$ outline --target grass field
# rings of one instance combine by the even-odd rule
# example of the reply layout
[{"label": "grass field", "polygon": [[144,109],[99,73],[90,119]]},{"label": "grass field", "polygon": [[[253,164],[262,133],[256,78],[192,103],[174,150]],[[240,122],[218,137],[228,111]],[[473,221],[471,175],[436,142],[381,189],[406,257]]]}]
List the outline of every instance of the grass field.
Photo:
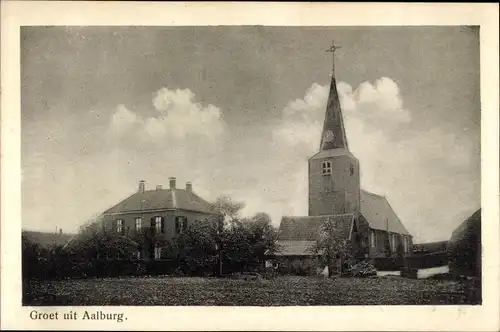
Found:
[{"label": "grass field", "polygon": [[283,306],[306,305],[405,305],[432,304],[472,304],[471,281],[418,280],[395,277],[346,278],[331,279],[315,277],[280,277],[270,280],[263,279],[251,280],[204,278],[147,277],[136,278],[121,278],[93,279],[54,281],[31,282],[29,290],[24,294],[23,305],[160,305],[165,306],[188,305],[231,306]]}]

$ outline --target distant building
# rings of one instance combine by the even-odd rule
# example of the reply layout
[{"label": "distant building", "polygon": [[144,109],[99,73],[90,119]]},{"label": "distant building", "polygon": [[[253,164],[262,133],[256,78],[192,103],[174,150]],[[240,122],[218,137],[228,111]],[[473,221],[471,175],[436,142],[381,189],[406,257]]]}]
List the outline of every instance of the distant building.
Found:
[{"label": "distant building", "polygon": [[63,246],[75,235],[73,234],[63,233],[62,229],[58,230],[60,231],[54,232],[46,232],[23,230],[22,233],[22,237],[26,240],[30,242],[39,246],[40,248],[49,250],[59,246]]},{"label": "distant building", "polygon": [[413,244],[413,253],[419,255],[431,254],[442,253],[446,253],[448,248],[449,242],[448,240],[444,241],[429,242],[423,243],[417,243]]},{"label": "distant building", "polygon": [[144,181],[139,182],[138,191],[109,209],[103,213],[105,228],[110,231],[125,235],[136,240],[141,238],[149,241],[136,241],[142,244],[137,253],[139,259],[160,259],[165,257],[172,245],[175,238],[187,229],[191,223],[197,221],[214,222],[218,220],[219,214],[214,210],[209,202],[196,195],[190,182],[186,183],[185,189],[176,188],[176,178],[169,178],[169,189],[164,189],[159,185],[153,190],[146,190]]},{"label": "distant building", "polygon": [[315,255],[310,249],[315,243],[321,227],[328,220],[334,221],[339,229],[338,236],[348,241],[356,258],[364,258],[385,257],[399,254],[410,255],[412,251],[412,236],[407,230],[385,197],[360,189],[360,165],[358,160],[349,150],[335,78],[333,70],[321,141],[319,151],[309,159],[309,217],[283,217],[279,230],[278,245],[281,249],[273,255],[278,265],[298,266],[302,264],[308,269]]}]

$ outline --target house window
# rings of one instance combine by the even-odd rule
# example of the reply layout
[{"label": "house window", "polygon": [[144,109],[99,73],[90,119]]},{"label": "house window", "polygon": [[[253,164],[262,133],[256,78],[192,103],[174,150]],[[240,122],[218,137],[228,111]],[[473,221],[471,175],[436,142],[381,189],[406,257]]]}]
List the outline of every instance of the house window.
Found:
[{"label": "house window", "polygon": [[186,217],[177,217],[176,219],[175,228],[176,226],[176,231],[178,234],[182,233],[187,229],[188,225],[188,221]]},{"label": "house window", "polygon": [[155,229],[157,233],[163,232],[163,218],[159,216],[158,216],[156,217],[155,218]]},{"label": "house window", "polygon": [[161,247],[157,247],[157,245],[154,249],[154,258],[157,260],[161,259],[161,255],[162,249]]},{"label": "house window", "polygon": [[123,231],[123,221],[122,219],[118,219],[117,221],[116,219],[116,229],[117,233],[122,233]]},{"label": "house window", "polygon": [[136,232],[140,233],[142,230],[142,218],[136,218],[135,221],[135,226]]},{"label": "house window", "polygon": [[331,175],[332,171],[332,166],[331,161],[323,161],[322,164],[322,174],[325,175]]},{"label": "house window", "polygon": [[376,234],[373,230],[370,234],[371,236],[370,240],[371,246],[372,248],[376,247]]},{"label": "house window", "polygon": [[351,177],[354,173],[354,166],[351,164],[349,168],[349,174]]}]

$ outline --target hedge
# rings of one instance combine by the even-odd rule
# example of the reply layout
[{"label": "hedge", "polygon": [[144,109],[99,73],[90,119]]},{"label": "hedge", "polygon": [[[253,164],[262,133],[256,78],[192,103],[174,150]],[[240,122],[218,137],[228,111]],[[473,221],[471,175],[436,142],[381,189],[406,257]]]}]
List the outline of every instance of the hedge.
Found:
[{"label": "hedge", "polygon": [[405,258],[405,266],[412,268],[421,269],[437,267],[447,265],[449,260],[447,252],[438,252],[436,253],[426,254],[420,255],[416,255],[410,256]]},{"label": "hedge", "polygon": [[398,271],[404,269],[422,269],[443,266],[448,264],[448,257],[447,252],[436,252],[438,253],[425,254],[408,256],[404,257],[382,257],[373,259],[376,269],[380,271]]},{"label": "hedge", "polygon": [[31,262],[28,264],[23,264],[23,279],[52,280],[84,278],[132,276],[173,274],[177,266],[177,262],[173,260],[145,261],[133,260],[103,260],[81,261],[59,260],[48,260],[40,259],[37,263]]}]

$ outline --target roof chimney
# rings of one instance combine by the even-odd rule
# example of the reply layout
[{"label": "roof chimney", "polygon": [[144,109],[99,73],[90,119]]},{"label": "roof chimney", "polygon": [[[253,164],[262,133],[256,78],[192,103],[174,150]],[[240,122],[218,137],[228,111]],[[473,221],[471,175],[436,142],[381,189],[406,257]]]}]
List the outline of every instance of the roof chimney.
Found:
[{"label": "roof chimney", "polygon": [[186,191],[188,192],[192,192],[192,183],[190,182],[186,182]]},{"label": "roof chimney", "polygon": [[145,182],[146,181],[142,180],[140,181],[139,182],[138,192],[140,193],[144,193],[145,191]]},{"label": "roof chimney", "polygon": [[162,190],[162,185],[157,185],[156,188],[157,191]]},{"label": "roof chimney", "polygon": [[175,189],[176,187],[176,178],[174,177],[170,177],[169,179],[170,189]]}]

